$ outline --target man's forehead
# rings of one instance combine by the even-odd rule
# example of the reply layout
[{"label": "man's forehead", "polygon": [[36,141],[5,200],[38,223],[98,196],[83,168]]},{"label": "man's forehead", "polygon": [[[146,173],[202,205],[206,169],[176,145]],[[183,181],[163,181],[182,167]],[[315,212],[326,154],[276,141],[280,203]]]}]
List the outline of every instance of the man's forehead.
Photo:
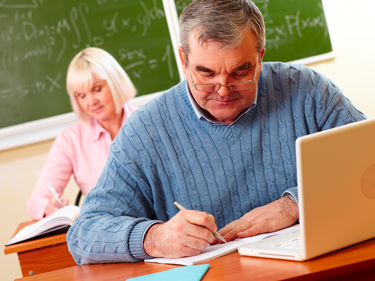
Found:
[{"label": "man's forehead", "polygon": [[225,52],[221,52],[214,49],[207,49],[207,52],[202,52],[192,49],[189,55],[188,61],[189,65],[198,71],[207,72],[216,72],[224,68],[231,73],[237,71],[245,70],[249,70],[255,68],[258,60],[258,52],[253,52],[241,50],[235,50],[229,49]]},{"label": "man's forehead", "polygon": [[202,44],[197,40],[199,35],[195,32],[191,32],[189,40],[189,50],[188,59],[190,64],[197,69],[205,71],[212,70],[220,65],[224,65],[234,71],[236,70],[247,69],[255,67],[258,56],[256,38],[253,33],[247,33],[240,44],[236,46],[223,45],[223,43],[214,41],[207,41]]}]

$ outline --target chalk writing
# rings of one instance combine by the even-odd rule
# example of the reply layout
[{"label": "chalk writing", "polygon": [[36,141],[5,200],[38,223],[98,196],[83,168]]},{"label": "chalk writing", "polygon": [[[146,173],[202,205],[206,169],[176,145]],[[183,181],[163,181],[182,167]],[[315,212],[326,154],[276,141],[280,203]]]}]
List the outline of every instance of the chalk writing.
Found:
[{"label": "chalk writing", "polygon": [[[287,45],[294,40],[295,36],[303,39],[304,31],[308,31],[308,29],[321,28],[324,32],[324,38],[329,36],[322,4],[317,1],[317,6],[321,12],[315,16],[301,16],[301,7],[306,7],[304,1],[271,0],[253,0],[253,1],[261,11],[263,16],[266,28],[266,50],[277,50],[281,48],[280,44]],[[289,1],[291,3],[293,8],[287,10],[295,10],[295,13],[291,14],[286,14],[283,21],[275,20],[274,17],[279,11],[272,10],[270,7],[277,2],[281,5],[285,5],[286,9]],[[191,0],[175,0],[176,8],[179,13],[189,4],[193,1]]]},{"label": "chalk writing", "polygon": [[32,94],[44,93],[46,89],[48,93],[53,94],[54,92],[54,88],[62,89],[63,87],[60,80],[63,73],[59,72],[54,78],[49,76],[50,75],[45,75],[44,78],[40,79],[34,81],[29,84],[25,84],[8,88],[0,89],[0,100],[13,99],[20,100],[26,96]]},{"label": "chalk writing", "polygon": [[112,36],[119,32],[116,26],[116,21],[118,14],[117,10],[113,15],[111,19],[104,19],[103,24],[104,28],[109,32],[107,32],[107,36],[111,37]]},{"label": "chalk writing", "polygon": [[170,45],[166,45],[165,52],[160,59],[156,58],[149,58],[144,54],[142,49],[129,51],[123,48],[118,50],[118,52],[120,55],[120,62],[125,60],[130,63],[123,68],[127,71],[131,71],[134,77],[138,79],[142,78],[143,69],[137,69],[138,66],[148,65],[149,68],[152,69],[159,67],[159,60],[161,63],[166,62],[168,68],[168,72],[170,79],[174,78],[173,68],[170,48]]},{"label": "chalk writing", "polygon": [[85,15],[85,14],[89,13],[89,9],[87,4],[83,3],[82,2],[79,6],[79,13],[81,16],[82,21],[85,29],[88,41],[88,44],[85,46],[87,47],[92,45],[92,42],[90,29],[86,20]]},{"label": "chalk writing", "polygon": [[[0,0],[0,117],[8,117],[0,119],[0,128],[14,124],[50,116],[51,112],[65,113],[71,111],[69,100],[66,90],[66,72],[70,61],[79,51],[89,46],[100,47],[110,52],[127,72],[134,83],[139,94],[146,94],[165,90],[179,81],[178,73],[174,54],[171,50],[171,41],[166,20],[162,0],[129,0],[125,1],[113,0],[65,0],[61,2],[40,0],[14,1]],[[145,83],[150,77],[158,82]]]},{"label": "chalk writing", "polygon": [[3,1],[0,1],[0,8],[13,9],[31,8],[36,8],[40,5],[39,4],[43,2],[43,0],[35,1],[37,0],[32,0],[30,4],[14,4],[9,1],[5,0],[1,0]]},{"label": "chalk writing", "polygon": [[[74,33],[75,39],[70,45],[75,49],[77,49],[89,46],[103,46],[106,40],[101,36],[96,36],[92,37],[89,25],[86,19],[86,15],[89,14],[89,6],[85,3],[81,3],[77,6],[74,6],[70,9],[68,18],[59,18],[55,24],[49,25],[37,26],[33,21],[33,10],[21,12],[17,9],[14,13],[14,23],[19,23],[22,25],[17,30],[15,26],[11,25],[5,27],[0,36],[3,41],[37,40],[43,37],[47,37],[43,41],[43,43],[36,46],[19,54],[10,55],[10,52],[3,51],[3,69],[8,71],[9,67],[8,63],[17,63],[35,57],[45,56],[50,60],[52,56],[52,51],[53,47],[57,46],[57,39],[61,48],[56,54],[56,62],[59,62],[67,47],[67,41],[64,32],[69,33]],[[164,11],[158,7],[157,0],[152,0],[153,7],[147,7],[146,3],[142,1],[140,3],[144,14],[137,14],[137,20],[142,26],[143,30],[141,34],[143,36],[147,35],[147,31],[151,26],[152,20],[159,19],[164,17]],[[103,26],[107,32],[106,37],[113,37],[119,30],[116,23],[119,17],[119,12],[115,11],[110,18],[103,19]],[[0,3],[0,7],[15,8],[39,8],[44,5],[42,1],[34,1],[33,5],[13,6]],[[120,18],[121,28],[130,27],[131,17]],[[82,33],[78,22],[81,22],[85,34],[87,38],[86,43],[82,44]],[[101,6],[109,1],[97,1]],[[135,32],[137,28],[132,27],[132,32]],[[12,57],[9,59],[5,59],[6,56]]]},{"label": "chalk writing", "polygon": [[[0,38],[4,41],[30,41],[43,39],[40,43],[21,53],[14,54],[14,52],[3,50],[2,55],[3,59],[2,62],[3,70],[8,71],[11,65],[22,62],[31,58],[38,58],[43,56],[50,60],[55,56],[55,62],[60,62],[67,48],[67,43],[66,34],[73,35],[75,39],[70,43],[72,48],[79,49],[90,46],[95,46],[100,47],[106,44],[104,36],[92,36],[90,28],[86,18],[90,14],[89,6],[84,2],[70,8],[68,17],[57,19],[55,23],[38,26],[33,20],[33,10],[29,10],[23,11],[15,10],[13,16],[15,25],[6,26],[0,34]],[[135,15],[136,21],[129,16],[125,17],[120,16],[118,11],[103,19],[103,26],[106,31],[105,37],[112,37],[120,32],[119,28],[131,28],[132,34],[138,29],[142,29],[140,36],[146,36],[148,31],[152,26],[152,21],[165,18],[164,12],[157,0],[153,0],[146,3],[140,0],[139,4],[142,12]],[[0,7],[14,8],[37,9],[43,7],[43,1],[33,1],[33,5],[5,5],[4,2],[0,3]],[[110,0],[97,0],[98,5],[105,5]],[[119,50],[120,60],[124,60],[124,53]],[[86,37],[85,42],[82,37],[82,32]],[[138,28],[136,24],[139,24],[141,28]],[[54,49],[59,47],[59,51]]]},{"label": "chalk writing", "polygon": [[193,1],[191,0],[176,0],[175,2],[176,8],[179,13],[181,13],[184,8]]},{"label": "chalk writing", "polygon": [[167,45],[166,47],[166,51],[163,56],[162,59],[162,61],[167,61],[168,65],[169,74],[170,78],[173,78],[174,77],[173,73],[172,64],[172,59],[171,54],[170,45]]},{"label": "chalk writing", "polygon": [[266,50],[276,50],[280,49],[280,44],[286,45],[285,42],[293,41],[295,37],[302,38],[304,37],[304,32],[309,29],[320,28],[324,30],[324,37],[328,37],[328,31],[323,10],[322,4],[318,2],[316,5],[321,12],[315,16],[308,16],[310,15],[303,16],[301,12],[301,5],[294,4],[295,9],[295,13],[284,15],[284,21],[275,21],[271,14],[275,12],[270,12],[270,5],[275,1],[267,0],[254,0],[254,2],[262,12],[264,18],[266,29]]},{"label": "chalk writing", "polygon": [[165,17],[164,11],[158,7],[157,0],[153,0],[153,6],[152,8],[148,8],[144,2],[140,0],[140,5],[141,5],[144,11],[144,15],[138,14],[137,17],[137,21],[143,26],[143,30],[141,34],[142,36],[146,36],[148,30],[151,26],[151,24],[152,20],[159,19]]}]

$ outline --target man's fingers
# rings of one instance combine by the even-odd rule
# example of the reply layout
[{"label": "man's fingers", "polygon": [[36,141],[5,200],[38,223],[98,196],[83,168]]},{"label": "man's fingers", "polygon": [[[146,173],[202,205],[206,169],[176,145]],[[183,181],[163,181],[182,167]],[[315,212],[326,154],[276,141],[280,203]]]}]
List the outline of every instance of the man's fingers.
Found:
[{"label": "man's fingers", "polygon": [[144,245],[145,252],[150,255],[156,257],[176,258],[200,254],[203,249],[210,243],[216,239],[213,234],[211,229],[216,231],[217,227],[214,221],[213,217],[203,212],[188,210],[182,210],[171,219],[165,223],[152,225],[148,230],[145,236]]},{"label": "man's fingers", "polygon": [[214,242],[216,238],[213,233],[213,232],[204,227],[197,225],[193,225],[192,223],[186,230],[186,234],[190,237],[198,238],[198,239],[203,241],[206,243],[203,248],[199,247],[196,249],[204,249],[207,245],[207,243],[212,243]]},{"label": "man's fingers", "polygon": [[243,232],[252,227],[252,221],[245,221],[241,219],[239,219],[226,226],[225,229],[220,230],[219,233],[228,241],[230,241],[240,236],[237,234]]},{"label": "man's fingers", "polygon": [[202,239],[190,236],[188,236],[186,240],[185,238],[184,241],[181,241],[183,245],[189,248],[200,252],[207,247],[208,243],[207,241]]},{"label": "man's fingers", "polygon": [[217,230],[217,226],[216,226],[214,217],[204,212],[197,211],[191,210],[183,210],[185,211],[180,211],[185,217],[188,222],[195,225],[204,227],[212,232],[216,232]]},{"label": "man's fingers", "polygon": [[264,233],[268,233],[269,231],[268,232],[269,227],[264,224],[256,224],[251,227],[243,231],[237,233],[237,237],[242,238],[250,237]]},{"label": "man's fingers", "polygon": [[299,215],[298,204],[289,202],[292,201],[286,197],[283,197],[264,206],[256,208],[247,213],[241,218],[229,224],[218,232],[228,241],[235,239],[236,237],[243,238],[265,233],[272,232],[284,228],[293,224],[298,220]]}]

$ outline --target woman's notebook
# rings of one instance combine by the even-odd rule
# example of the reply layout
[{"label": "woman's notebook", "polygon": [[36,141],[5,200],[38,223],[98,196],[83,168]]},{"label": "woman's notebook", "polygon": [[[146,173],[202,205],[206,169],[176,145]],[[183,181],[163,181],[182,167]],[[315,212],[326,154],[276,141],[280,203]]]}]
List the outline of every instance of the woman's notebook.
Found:
[{"label": "woman's notebook", "polygon": [[74,205],[69,205],[71,206],[66,206],[60,209],[48,216],[44,218],[37,222],[27,226],[22,229],[6,244],[6,246],[14,244],[28,240],[32,240],[43,237],[48,234],[49,235],[61,233],[66,232],[67,230],[72,224],[75,218],[79,214],[80,208]]}]

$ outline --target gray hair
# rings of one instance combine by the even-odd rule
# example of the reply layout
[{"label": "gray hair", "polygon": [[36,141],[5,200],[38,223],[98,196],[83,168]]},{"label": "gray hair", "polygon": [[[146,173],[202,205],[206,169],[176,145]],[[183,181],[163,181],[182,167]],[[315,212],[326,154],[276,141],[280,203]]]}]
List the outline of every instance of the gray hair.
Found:
[{"label": "gray hair", "polygon": [[91,118],[79,105],[76,99],[75,93],[84,90],[90,89],[93,83],[92,79],[94,75],[99,78],[105,80],[110,88],[117,113],[121,112],[124,104],[136,95],[136,90],[132,82],[126,73],[112,55],[102,49],[93,47],[89,47],[79,52],[72,60],[68,68],[66,81],[67,91],[70,97],[72,108],[80,120],[88,122]]},{"label": "gray hair", "polygon": [[244,32],[252,29],[257,39],[257,50],[259,54],[265,45],[265,27],[263,17],[257,6],[250,0],[195,0],[186,7],[181,14],[179,22],[180,34],[180,43],[187,56],[189,53],[189,36],[192,31],[198,31],[198,42],[202,45],[208,41],[221,43],[223,48],[230,48],[238,46],[243,41]]}]

